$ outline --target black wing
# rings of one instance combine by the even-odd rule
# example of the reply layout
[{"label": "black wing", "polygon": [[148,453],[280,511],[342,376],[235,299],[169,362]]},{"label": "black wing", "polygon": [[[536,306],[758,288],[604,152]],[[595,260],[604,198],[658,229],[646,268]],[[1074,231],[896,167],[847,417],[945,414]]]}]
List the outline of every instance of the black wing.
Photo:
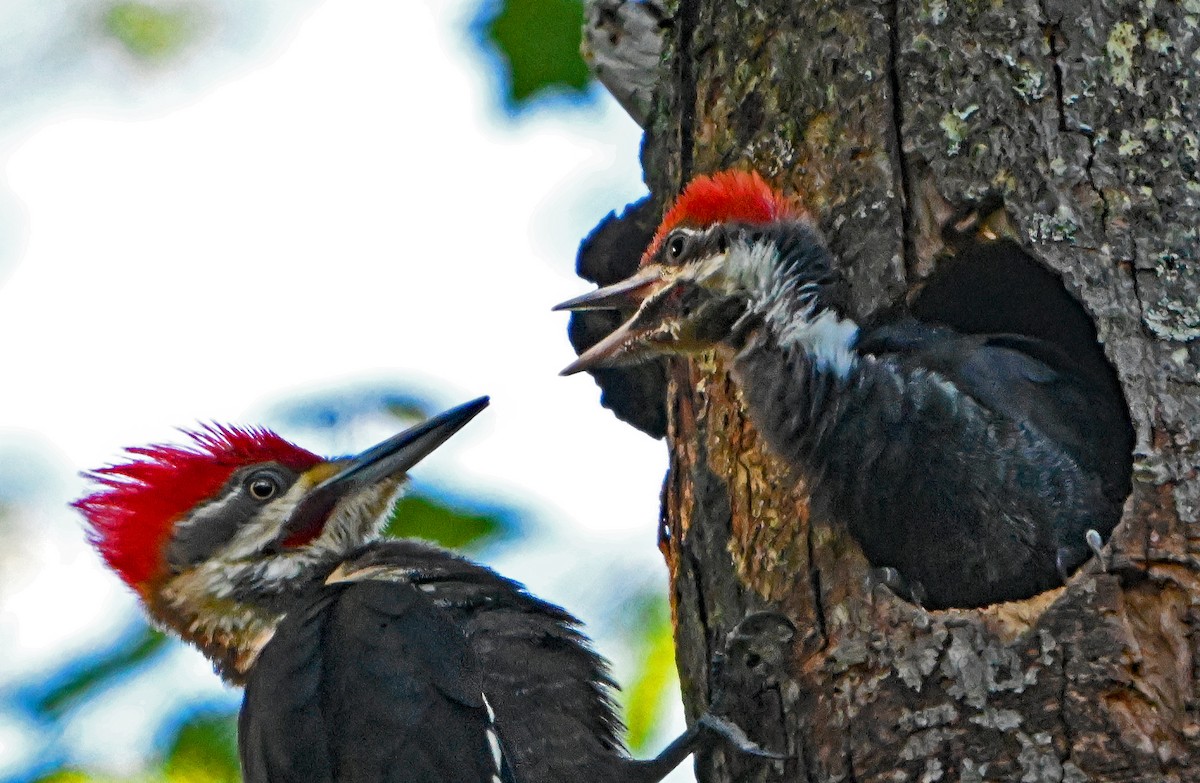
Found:
[{"label": "black wing", "polygon": [[239,722],[239,746],[245,783],[333,783],[512,783],[472,654],[462,631],[415,586],[395,582],[364,581],[333,585],[316,590],[288,613],[251,671]]},{"label": "black wing", "polygon": [[1030,424],[1070,455],[1085,470],[1100,477],[1107,494],[1121,501],[1128,492],[1128,447],[1124,438],[1125,427],[1121,411],[1115,408],[1106,394],[1064,349],[1047,341],[1015,334],[963,335],[946,328],[928,325],[911,318],[903,318],[865,333],[857,347],[865,353],[896,356],[905,365],[920,366],[937,372],[985,407],[1009,419]]}]

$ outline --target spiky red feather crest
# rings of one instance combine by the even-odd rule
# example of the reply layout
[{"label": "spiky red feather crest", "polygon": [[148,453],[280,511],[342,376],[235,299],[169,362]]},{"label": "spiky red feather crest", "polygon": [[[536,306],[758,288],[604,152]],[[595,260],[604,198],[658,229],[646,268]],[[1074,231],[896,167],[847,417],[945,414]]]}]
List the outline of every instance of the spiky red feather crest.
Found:
[{"label": "spiky red feather crest", "polygon": [[666,213],[642,259],[645,264],[657,251],[668,234],[677,227],[703,228],[717,223],[734,222],[761,224],[786,219],[804,219],[809,215],[802,204],[771,187],[756,171],[727,170],[708,175],[700,175],[691,180]]},{"label": "spiky red feather crest", "polygon": [[323,459],[265,429],[211,425],[183,433],[192,439],[189,445],[155,445],[126,449],[133,459],[88,472],[84,475],[102,488],[72,504],[87,518],[89,541],[96,547],[108,565],[134,589],[142,592],[163,571],[165,551],[175,522],[202,501],[214,495],[239,467],[273,461],[297,471],[308,470]]}]

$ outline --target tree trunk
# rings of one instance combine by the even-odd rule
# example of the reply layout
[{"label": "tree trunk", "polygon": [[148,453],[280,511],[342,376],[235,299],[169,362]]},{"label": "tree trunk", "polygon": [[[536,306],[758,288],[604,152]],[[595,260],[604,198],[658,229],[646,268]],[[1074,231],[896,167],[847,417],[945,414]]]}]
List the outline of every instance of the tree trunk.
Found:
[{"label": "tree trunk", "polygon": [[1200,3],[1190,0],[1064,2],[1060,0],[843,0],[837,4],[775,0],[683,0],[668,7],[662,78],[643,160],[652,194],[667,200],[694,174],[734,166],[755,168],[790,192],[804,194],[850,281],[856,306],[863,313],[912,293],[944,257],[952,223],[988,233],[989,213],[1033,256],[1058,273],[1095,322],[1105,353],[1118,372],[1136,432],[1133,492],[1107,550],[1109,570],[1093,561],[1063,587],[1031,599],[974,610],[925,611],[868,582],[866,560],[842,527],[808,516],[803,481],[766,450],[746,416],[738,389],[718,357],[672,362],[667,373],[669,472],[666,480],[661,544],[670,569],[680,672],[690,718],[708,705],[710,660],[729,630],[751,610],[771,608],[785,612],[799,628],[781,684],[735,698],[734,715],[759,741],[795,756],[787,762],[763,762],[715,752],[697,761],[700,780],[919,781],[1121,781],[1200,780],[1200,588],[1200,457],[1200,274],[1195,261],[1200,218]]}]

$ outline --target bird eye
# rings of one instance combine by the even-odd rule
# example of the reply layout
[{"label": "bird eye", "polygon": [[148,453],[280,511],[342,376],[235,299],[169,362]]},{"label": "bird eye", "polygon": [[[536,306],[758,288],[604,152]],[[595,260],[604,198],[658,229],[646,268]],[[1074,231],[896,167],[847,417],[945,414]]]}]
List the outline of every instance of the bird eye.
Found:
[{"label": "bird eye", "polygon": [[270,475],[264,474],[257,474],[252,476],[247,480],[246,485],[249,494],[255,499],[261,501],[265,501],[275,496],[279,490],[279,484],[276,478]]},{"label": "bird eye", "polygon": [[686,245],[686,240],[683,235],[677,234],[669,240],[667,247],[668,257],[674,260],[679,259],[682,255]]}]

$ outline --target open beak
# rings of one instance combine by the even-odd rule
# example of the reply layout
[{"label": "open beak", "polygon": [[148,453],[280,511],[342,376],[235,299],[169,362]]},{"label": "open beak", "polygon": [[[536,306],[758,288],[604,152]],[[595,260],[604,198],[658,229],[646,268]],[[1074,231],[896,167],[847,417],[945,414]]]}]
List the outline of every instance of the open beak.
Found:
[{"label": "open beak", "polygon": [[[684,269],[665,277],[659,273],[652,290],[631,317],[561,371],[564,376],[587,370],[630,365],[667,355],[686,355],[711,349],[729,335],[736,324],[746,313],[747,303],[744,295],[710,287],[710,281],[696,281],[693,270]],[[597,291],[593,296],[604,294],[610,288]]]},{"label": "open beak", "polygon": [[658,325],[642,326],[644,305],[669,287],[674,276],[663,265],[653,264],[640,269],[632,276],[624,280],[563,302],[553,307],[554,311],[617,310],[638,310],[635,315],[581,355],[559,373],[564,376],[596,368],[635,363],[659,352],[650,344],[652,336],[662,331]]},{"label": "open beak", "polygon": [[311,538],[311,533],[323,527],[330,513],[340,500],[360,489],[405,473],[456,433],[489,404],[489,398],[484,396],[450,409],[381,442],[347,461],[337,473],[316,485],[301,499],[285,523],[281,537],[286,547],[289,540]]},{"label": "open beak", "polygon": [[637,315],[621,325],[599,342],[580,355],[576,360],[560,371],[560,376],[569,376],[586,370],[635,363],[639,360],[659,352],[650,345],[650,338],[661,330],[650,328],[641,328],[636,325]]},{"label": "open beak", "polygon": [[552,309],[558,311],[607,310],[616,309],[634,309],[651,296],[669,284],[670,280],[662,266],[652,265],[641,269],[632,276],[619,282],[576,297],[555,305]]}]

